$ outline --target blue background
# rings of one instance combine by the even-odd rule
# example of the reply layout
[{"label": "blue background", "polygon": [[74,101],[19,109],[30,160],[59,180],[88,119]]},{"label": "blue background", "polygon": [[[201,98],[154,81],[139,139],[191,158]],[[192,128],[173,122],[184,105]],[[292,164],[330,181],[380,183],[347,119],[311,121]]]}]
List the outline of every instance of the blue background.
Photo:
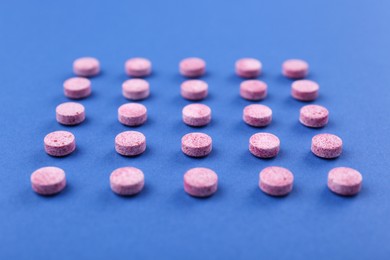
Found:
[{"label": "blue background", "polygon": [[[389,107],[390,60],[390,1],[342,1],[338,0],[310,1],[99,1],[15,1],[1,1],[0,7],[1,165],[0,184],[0,259],[308,259],[390,259],[390,249]],[[135,56],[148,57],[153,63],[153,75],[148,78],[151,85],[151,97],[143,102],[149,109],[149,122],[136,129],[146,134],[148,147],[144,155],[134,158],[120,157],[114,150],[114,138],[119,132],[131,129],[117,123],[117,108],[126,101],[121,94],[121,84],[126,78],[123,68],[125,59]],[[203,79],[209,83],[210,96],[203,101],[213,109],[213,123],[199,130],[213,136],[214,149],[211,155],[203,159],[185,157],[179,149],[182,135],[195,130],[181,123],[181,108],[189,102],[181,98],[178,87],[184,79],[178,74],[178,61],[189,56],[198,56],[207,60],[207,74]],[[62,82],[72,76],[72,61],[80,56],[95,56],[101,61],[102,74],[92,79],[93,96],[81,101],[87,109],[87,122],[75,127],[64,127],[55,122],[55,106],[67,100],[62,93]],[[310,77],[321,85],[320,98],[313,103],[325,105],[330,111],[330,125],[318,130],[303,127],[298,121],[298,110],[304,104],[290,98],[290,81],[280,75],[281,63],[287,58],[302,58],[310,63]],[[269,97],[261,102],[273,108],[274,120],[266,129],[256,129],[243,124],[241,117],[243,107],[251,103],[240,98],[238,92],[241,80],[234,75],[234,63],[239,57],[257,57],[263,62],[264,74],[259,78],[269,84]],[[210,199],[196,199],[185,194],[182,185],[184,171],[195,166],[209,167],[219,173],[219,191]],[[295,185],[291,194],[283,198],[273,198],[262,193],[257,187],[259,170],[271,165],[285,166],[295,174]],[[327,172],[336,165],[357,168],[365,176],[361,194],[352,198],[338,197],[326,188]],[[31,189],[29,179],[31,173],[38,168],[50,165],[59,166],[66,171],[69,185],[60,195],[46,198],[36,195]],[[115,168],[129,165],[141,168],[146,176],[145,190],[134,198],[124,198],[114,195],[109,188],[109,175]],[[51,158],[43,151],[43,138],[47,133],[60,129],[70,130],[76,135],[78,147],[75,153],[65,158]],[[248,138],[259,130],[274,133],[281,139],[281,152],[274,160],[263,160],[253,157],[248,150]],[[311,136],[323,132],[335,133],[343,139],[345,146],[342,156],[335,160],[321,160],[310,153]]]}]

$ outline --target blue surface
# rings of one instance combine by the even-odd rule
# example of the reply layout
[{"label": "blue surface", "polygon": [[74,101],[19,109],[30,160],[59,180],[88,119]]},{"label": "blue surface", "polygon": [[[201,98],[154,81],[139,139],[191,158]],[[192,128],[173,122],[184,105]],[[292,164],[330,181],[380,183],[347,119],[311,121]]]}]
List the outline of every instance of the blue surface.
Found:
[{"label": "blue surface", "polygon": [[[1,119],[0,194],[0,259],[390,259],[390,219],[389,106],[390,60],[390,1],[199,1],[99,1],[21,1],[2,1],[0,5],[0,115]],[[149,122],[136,129],[146,134],[148,145],[146,153],[136,158],[124,158],[115,153],[113,142],[116,133],[130,129],[117,122],[116,108],[127,101],[121,96],[121,84],[126,78],[123,69],[124,60],[134,56],[143,56],[152,60],[154,68],[150,80],[152,96],[143,102],[149,109]],[[181,123],[181,108],[188,103],[179,96],[179,87],[183,79],[178,73],[178,61],[189,56],[199,56],[207,61],[207,75],[203,78],[209,83],[210,95],[205,101],[213,110],[212,124],[199,130],[212,135],[215,150],[205,159],[191,159],[180,152],[181,136],[195,130]],[[87,110],[87,121],[78,127],[66,127],[56,124],[54,112],[56,105],[67,100],[62,94],[62,82],[72,75],[71,66],[74,59],[86,55],[100,58],[103,74],[92,79],[93,95],[82,101]],[[307,60],[311,67],[310,79],[318,81],[321,86],[320,98],[316,102],[330,109],[330,124],[323,129],[316,130],[303,127],[297,120],[299,108],[304,104],[290,98],[290,81],[280,76],[280,65],[286,59],[295,57]],[[232,73],[235,60],[247,56],[260,58],[264,66],[263,80],[269,84],[269,97],[262,102],[273,109],[274,121],[268,128],[258,130],[245,125],[241,119],[242,108],[249,103],[238,96],[238,88],[241,80]],[[185,194],[182,187],[182,175],[187,169],[198,166],[210,167],[220,175],[220,190],[210,199],[195,199]],[[272,198],[262,193],[257,186],[259,170],[271,165],[287,166],[295,175],[294,191],[286,198]],[[69,186],[60,195],[47,198],[36,195],[30,188],[29,177],[35,169],[48,165],[61,166],[67,173]],[[140,195],[132,198],[120,198],[110,191],[108,177],[113,169],[128,165],[142,168],[146,177],[146,188]],[[335,166],[348,166],[358,169],[364,175],[364,187],[357,197],[345,198],[334,195],[326,188],[327,172]],[[78,147],[75,153],[65,158],[51,158],[43,150],[43,138],[47,133],[60,129],[70,130],[76,135]],[[249,136],[258,131],[269,131],[281,138],[281,153],[273,160],[261,160],[251,156],[247,149]],[[321,160],[310,153],[311,136],[329,131],[342,137],[345,147],[342,156],[335,160]]]}]

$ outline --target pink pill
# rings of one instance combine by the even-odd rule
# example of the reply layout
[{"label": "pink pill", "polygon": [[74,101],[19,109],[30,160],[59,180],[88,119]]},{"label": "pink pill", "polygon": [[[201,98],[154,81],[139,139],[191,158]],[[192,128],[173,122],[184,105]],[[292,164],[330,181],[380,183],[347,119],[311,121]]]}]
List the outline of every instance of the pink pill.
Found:
[{"label": "pink pill", "polygon": [[83,105],[79,103],[73,102],[66,102],[61,104],[56,107],[56,119],[60,124],[67,125],[75,125],[79,124],[85,120],[85,109]]},{"label": "pink pill", "polygon": [[356,170],[351,168],[345,167],[339,167],[331,170],[328,175],[328,188],[333,192],[340,195],[347,196],[351,196],[356,194],[360,192],[362,184],[362,175]]},{"label": "pink pill", "polygon": [[194,57],[190,57],[192,58],[187,58],[182,60],[179,65],[179,70],[180,72],[183,76],[192,78],[193,77],[199,77],[203,75],[205,73],[206,65],[205,61],[202,59]]},{"label": "pink pill", "polygon": [[253,78],[257,77],[261,74],[262,70],[262,65],[260,61],[256,59],[252,58],[242,58],[244,59],[239,59],[235,64],[235,69],[236,73],[239,77],[246,78]]},{"label": "pink pill", "polygon": [[128,59],[125,63],[125,71],[128,76],[137,77],[145,77],[151,74],[152,69],[152,65],[150,61],[144,58],[140,58],[136,57],[138,58],[134,58]]},{"label": "pink pill", "polygon": [[218,177],[216,173],[212,170],[207,168],[193,168],[189,170],[184,174],[184,190],[190,195],[196,197],[207,197],[213,195],[217,190],[218,181]]},{"label": "pink pill", "polygon": [[184,123],[190,126],[204,126],[208,124],[211,120],[211,110],[207,105],[201,104],[190,104],[186,106],[185,106],[182,111],[182,118]]},{"label": "pink pill", "polygon": [[291,92],[292,97],[298,100],[303,101],[310,101],[315,100],[318,96],[319,89],[319,85],[315,82],[310,80],[297,80],[292,83]]},{"label": "pink pill", "polygon": [[61,168],[55,167],[43,167],[33,172],[30,179],[31,181],[32,189],[37,193],[41,195],[52,195],[56,194],[60,192],[65,188],[66,184],[66,179],[65,172]]},{"label": "pink pill", "polygon": [[264,99],[267,95],[267,84],[262,81],[258,80],[244,80],[240,85],[240,96],[245,99],[249,100],[258,101]]},{"label": "pink pill", "polygon": [[272,111],[268,106],[257,104],[253,104],[246,106],[243,111],[243,121],[249,125],[256,127],[262,127],[266,126],[270,124],[272,120]]},{"label": "pink pill", "polygon": [[190,100],[201,100],[208,96],[208,84],[205,82],[201,80],[185,80],[181,85],[181,94],[183,98]]},{"label": "pink pill", "polygon": [[326,134],[321,134],[315,135],[312,139],[311,151],[317,156],[323,158],[335,158],[339,156],[342,152],[342,139],[335,135],[324,133]]},{"label": "pink pill", "polygon": [[118,153],[125,156],[135,156],[143,153],[146,149],[146,140],[145,136],[141,133],[136,131],[124,131],[126,132],[122,132],[116,136],[115,141],[115,148]]},{"label": "pink pill", "polygon": [[143,190],[144,184],[144,176],[143,172],[139,169],[134,167],[123,167],[115,170],[111,173],[110,178],[110,185],[113,192],[119,195],[125,196],[129,196],[137,194]]},{"label": "pink pill", "polygon": [[303,78],[307,76],[309,68],[309,66],[307,62],[302,60],[296,59],[289,59],[291,60],[286,60],[282,65],[282,74],[286,77],[296,79]]},{"label": "pink pill", "polygon": [[125,81],[122,85],[122,92],[124,97],[131,100],[140,100],[144,99],[148,97],[150,93],[150,89],[149,84],[146,80],[140,79],[130,79]]},{"label": "pink pill", "polygon": [[306,126],[315,128],[324,127],[328,122],[328,117],[329,113],[328,111],[325,107],[317,105],[305,105],[307,106],[303,106],[300,110],[300,115],[299,120],[302,124]]},{"label": "pink pill", "polygon": [[147,119],[147,110],[145,106],[141,104],[135,103],[126,103],[128,104],[121,105],[118,110],[118,118],[119,122],[125,125],[130,126],[137,126],[141,125],[145,123]]},{"label": "pink pill", "polygon": [[279,153],[280,147],[280,141],[278,137],[272,134],[268,133],[256,133],[250,137],[249,144],[249,151],[255,156],[261,158],[270,158],[274,157]]},{"label": "pink pill", "polygon": [[212,138],[206,134],[194,132],[195,133],[190,133],[183,136],[182,139],[182,149],[183,153],[191,157],[203,157],[208,155],[212,150]]},{"label": "pink pill", "polygon": [[71,133],[67,131],[57,131],[49,133],[45,136],[44,141],[44,146],[46,153],[52,156],[59,157],[65,156],[71,153],[75,150],[76,147],[75,136]]},{"label": "pink pill", "polygon": [[281,167],[272,166],[264,169],[260,172],[259,177],[259,188],[264,192],[272,196],[284,196],[291,192],[293,185],[294,177],[291,171],[285,168]]},{"label": "pink pill", "polygon": [[63,85],[64,89],[64,93],[68,98],[75,99],[81,99],[87,97],[91,94],[91,83],[89,79],[78,77],[74,77],[65,81]]},{"label": "pink pill", "polygon": [[78,76],[85,77],[91,77],[96,75],[100,73],[100,63],[96,58],[90,57],[84,57],[82,58],[76,59],[73,64],[73,69],[74,73]]}]

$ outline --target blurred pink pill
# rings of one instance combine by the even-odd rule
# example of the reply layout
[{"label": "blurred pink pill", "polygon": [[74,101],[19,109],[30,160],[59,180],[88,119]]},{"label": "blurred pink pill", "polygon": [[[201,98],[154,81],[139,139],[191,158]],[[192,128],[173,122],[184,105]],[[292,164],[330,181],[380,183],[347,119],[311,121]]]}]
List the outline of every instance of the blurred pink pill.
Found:
[{"label": "blurred pink pill", "polygon": [[282,74],[286,77],[294,79],[297,79],[306,77],[308,73],[309,67],[308,63],[305,61],[297,59],[289,59],[291,60],[286,60],[282,65]]},{"label": "blurred pink pill", "polygon": [[298,100],[303,101],[311,101],[315,100],[318,96],[319,89],[319,85],[315,82],[310,80],[297,80],[292,83],[291,92],[292,97]]},{"label": "blurred pink pill", "polygon": [[146,149],[146,140],[145,136],[141,133],[136,131],[124,131],[126,132],[122,132],[116,136],[115,141],[115,148],[118,153],[125,156],[135,156],[143,153]]},{"label": "blurred pink pill", "polygon": [[143,190],[144,184],[144,176],[143,172],[139,169],[134,167],[123,167],[115,170],[111,173],[110,178],[110,185],[113,192],[119,195],[125,196],[129,196],[137,194]]},{"label": "blurred pink pill", "polygon": [[191,126],[204,126],[208,124],[211,120],[211,110],[207,105],[201,104],[190,104],[186,106],[185,106],[182,111],[182,118],[184,123]]},{"label": "blurred pink pill", "polygon": [[212,150],[212,138],[206,134],[194,132],[195,133],[190,133],[183,136],[181,142],[182,140],[182,149],[183,153],[191,157],[203,157],[208,155]]},{"label": "blurred pink pill", "polygon": [[44,146],[46,153],[47,153],[52,156],[59,157],[65,156],[71,153],[75,150],[76,147],[75,136],[71,133],[67,131],[56,131],[50,133],[45,136],[44,141]]},{"label": "blurred pink pill", "polygon": [[243,78],[253,78],[257,77],[261,74],[262,70],[262,65],[260,61],[256,59],[252,58],[242,58],[244,59],[239,59],[235,64],[235,70],[237,75]]},{"label": "blurred pink pill", "polygon": [[137,126],[141,125],[145,123],[147,119],[147,110],[145,106],[141,104],[135,103],[126,103],[128,104],[121,105],[118,110],[118,118],[119,122],[125,125],[130,126]]},{"label": "blurred pink pill", "polygon": [[340,195],[346,196],[350,196],[355,195],[360,192],[362,184],[363,179],[361,173],[356,170],[351,168],[345,167],[339,167],[331,170],[328,174],[328,188],[333,192]]},{"label": "blurred pink pill", "polygon": [[245,99],[250,100],[256,101],[264,99],[267,95],[267,84],[262,81],[258,80],[244,80],[240,85],[240,96]]},{"label": "blurred pink pill", "polygon": [[74,73],[78,76],[85,77],[91,77],[96,75],[100,73],[100,63],[96,58],[90,57],[81,57],[83,58],[76,59],[73,64],[73,69]]},{"label": "blurred pink pill", "polygon": [[79,103],[73,102],[66,102],[61,104],[56,107],[56,119],[60,124],[67,125],[75,125],[79,124],[85,120],[85,109],[83,105]]},{"label": "blurred pink pill", "polygon": [[134,58],[128,59],[125,63],[125,71],[128,76],[137,77],[145,77],[151,74],[152,69],[152,65],[150,61],[148,59],[142,58],[136,57],[138,58]]},{"label": "blurred pink pill", "polygon": [[293,185],[294,177],[291,171],[285,168],[281,167],[272,166],[264,169],[260,172],[259,177],[259,188],[264,192],[269,195],[274,196],[284,196],[291,192]]},{"label": "blurred pink pill", "polygon": [[328,123],[328,117],[329,113],[327,109],[325,107],[317,105],[306,105],[300,109],[300,114],[299,121],[304,125],[308,127],[316,128],[323,127]]},{"label": "blurred pink pill", "polygon": [[130,79],[125,81],[122,85],[122,92],[124,97],[131,100],[140,100],[144,99],[148,97],[150,93],[150,89],[149,84],[146,80],[140,79]]},{"label": "blurred pink pill", "polygon": [[183,98],[190,100],[201,100],[208,96],[208,84],[205,82],[201,80],[185,80],[181,85],[181,94]]},{"label": "blurred pink pill", "polygon": [[278,137],[272,134],[268,133],[256,133],[250,137],[249,144],[249,149],[252,154],[257,157],[262,158],[270,158],[274,157],[279,153],[280,147],[280,141]]},{"label": "blurred pink pill", "polygon": [[216,173],[210,169],[206,168],[193,168],[189,170],[184,174],[184,190],[190,195],[196,197],[207,197],[213,195],[217,191],[218,181],[218,177]]},{"label": "blurred pink pill", "polygon": [[182,60],[179,65],[179,70],[180,72],[183,76],[192,78],[193,77],[199,77],[203,75],[205,73],[206,65],[205,61],[202,59],[194,57],[190,57],[192,58],[187,58]]},{"label": "blurred pink pill", "polygon": [[33,172],[30,179],[31,180],[32,188],[35,192],[41,195],[52,195],[56,194],[60,192],[65,188],[66,184],[66,179],[65,172],[61,168],[55,167],[43,167]]},{"label": "blurred pink pill", "polygon": [[65,96],[72,99],[81,99],[87,97],[91,94],[91,83],[89,79],[78,77],[74,77],[67,80],[63,83],[64,91]]},{"label": "blurred pink pill", "polygon": [[243,121],[249,125],[256,127],[262,127],[266,126],[270,124],[272,120],[272,111],[268,106],[257,104],[253,104],[245,107],[243,111]]},{"label": "blurred pink pill", "polygon": [[341,155],[342,151],[342,139],[335,135],[324,133],[326,134],[321,134],[315,135],[312,139],[311,151],[317,156],[323,158],[335,158]]}]

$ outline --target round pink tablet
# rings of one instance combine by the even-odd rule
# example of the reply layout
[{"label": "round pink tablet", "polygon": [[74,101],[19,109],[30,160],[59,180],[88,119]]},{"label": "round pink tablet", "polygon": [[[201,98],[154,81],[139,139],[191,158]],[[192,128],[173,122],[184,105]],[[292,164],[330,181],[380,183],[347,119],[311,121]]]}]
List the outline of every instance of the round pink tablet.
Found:
[{"label": "round pink tablet", "polygon": [[144,184],[144,176],[143,172],[139,169],[134,167],[123,167],[115,170],[111,173],[110,178],[110,185],[113,192],[119,195],[125,196],[129,196],[137,194],[143,190]]},{"label": "round pink tablet", "polygon": [[280,141],[278,137],[272,134],[268,133],[256,133],[250,137],[249,144],[249,151],[255,156],[261,158],[270,158],[274,157],[279,153],[280,147]]},{"label": "round pink tablet", "polygon": [[81,99],[87,97],[91,94],[91,83],[89,79],[78,77],[74,77],[67,80],[63,83],[64,91],[65,96],[72,99]]},{"label": "round pink tablet", "polygon": [[260,61],[256,59],[252,58],[242,58],[244,59],[239,59],[235,64],[235,70],[237,75],[243,78],[253,78],[257,77],[261,74],[262,70],[262,65]]},{"label": "round pink tablet", "polygon": [[259,104],[253,104],[246,106],[243,111],[243,121],[249,125],[256,127],[262,127],[266,126],[270,124],[272,120],[272,110],[267,106]]},{"label": "round pink tablet", "polygon": [[315,100],[318,96],[319,89],[319,85],[315,82],[310,80],[297,80],[292,83],[291,92],[292,97],[298,100],[303,101],[311,101]]},{"label": "round pink tablet", "polygon": [[328,122],[328,117],[329,113],[328,111],[325,107],[317,105],[305,105],[307,106],[303,106],[300,110],[300,115],[299,120],[302,124],[306,126],[315,128],[324,127]]},{"label": "round pink tablet", "polygon": [[85,109],[83,105],[79,103],[73,102],[66,102],[61,104],[56,107],[56,119],[60,124],[67,125],[75,125],[79,124],[85,120]]},{"label": "round pink tablet", "polygon": [[50,133],[45,136],[44,141],[44,146],[46,153],[47,153],[52,156],[60,157],[65,156],[71,153],[75,150],[76,147],[75,136],[71,133],[67,131],[56,131]]},{"label": "round pink tablet", "polygon": [[183,136],[181,142],[182,140],[182,149],[183,153],[189,156],[194,157],[203,157],[208,155],[212,150],[212,138],[206,134],[194,132],[195,133],[190,133]]},{"label": "round pink tablet", "polygon": [[145,106],[141,104],[137,103],[126,103],[128,104],[121,105],[118,110],[118,118],[119,122],[125,125],[130,126],[138,126],[144,124],[145,121],[146,123],[147,117],[147,110]]},{"label": "round pink tablet", "polygon": [[184,123],[191,126],[204,126],[208,124],[211,120],[211,110],[207,105],[201,104],[190,104],[186,106],[185,106],[182,111],[182,118]]},{"label": "round pink tablet", "polygon": [[43,167],[33,172],[30,178],[33,190],[37,193],[41,195],[52,195],[56,194],[60,192],[65,188],[66,184],[66,179],[65,172],[61,168],[55,167]]},{"label": "round pink tablet", "polygon": [[181,94],[183,98],[190,100],[201,100],[208,96],[208,85],[205,81],[199,80],[185,80],[181,85]]},{"label": "round pink tablet", "polygon": [[339,167],[331,170],[328,175],[328,188],[333,192],[340,195],[347,196],[351,196],[356,194],[360,192],[362,184],[362,175],[356,170],[351,168],[345,167]]},{"label": "round pink tablet", "polygon": [[298,59],[289,59],[291,60],[286,60],[282,65],[282,74],[286,77],[295,79],[302,78],[306,77],[308,73],[309,67],[308,63],[305,61]]},{"label": "round pink tablet", "polygon": [[258,101],[264,99],[267,95],[267,84],[262,81],[258,80],[244,80],[240,85],[240,96],[245,99],[249,100]]},{"label": "round pink tablet", "polygon": [[122,85],[122,92],[124,97],[131,100],[140,100],[144,99],[148,97],[150,93],[150,89],[149,84],[146,80],[140,79],[130,79],[125,81]]},{"label": "round pink tablet", "polygon": [[294,177],[291,171],[285,168],[281,167],[272,166],[264,169],[260,172],[259,177],[259,188],[264,192],[272,196],[284,196],[291,192],[293,185]]},{"label": "round pink tablet", "polygon": [[194,57],[190,57],[192,58],[187,58],[182,60],[179,65],[179,70],[182,75],[186,77],[199,77],[203,75],[205,73],[206,65],[205,61],[202,59]]},{"label": "round pink tablet", "polygon": [[342,139],[335,135],[324,133],[326,134],[321,134],[315,135],[312,139],[311,151],[317,156],[323,158],[335,158],[339,156],[342,152]]},{"label": "round pink tablet", "polygon": [[116,136],[115,141],[115,148],[118,153],[125,156],[135,156],[143,153],[146,149],[146,140],[145,136],[141,133],[136,131],[124,131],[126,132],[122,132]]},{"label": "round pink tablet", "polygon": [[85,57],[77,59],[76,59],[73,64],[73,69],[74,73],[78,76],[85,77],[91,77],[96,75],[99,74],[100,70],[100,63],[96,58],[90,57]]},{"label": "round pink tablet", "polygon": [[213,195],[217,190],[218,181],[218,177],[216,173],[212,170],[207,168],[202,168],[193,168],[187,171],[184,175],[184,190],[192,196],[197,197],[207,197]]},{"label": "round pink tablet", "polygon": [[138,58],[134,58],[128,59],[125,63],[125,71],[128,76],[137,77],[144,77],[150,75],[152,70],[152,65],[150,61],[148,59],[142,58],[136,57]]}]

